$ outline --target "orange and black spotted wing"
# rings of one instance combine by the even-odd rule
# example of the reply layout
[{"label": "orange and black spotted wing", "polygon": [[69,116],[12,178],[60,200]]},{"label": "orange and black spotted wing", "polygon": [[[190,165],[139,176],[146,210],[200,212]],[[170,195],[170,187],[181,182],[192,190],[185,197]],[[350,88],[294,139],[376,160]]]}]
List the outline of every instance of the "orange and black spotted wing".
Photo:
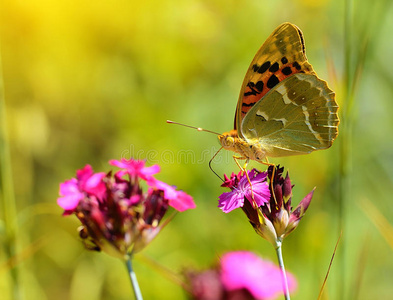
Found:
[{"label": "orange and black spotted wing", "polygon": [[[242,120],[250,109],[259,101],[263,101],[263,96],[275,86],[286,78],[296,73],[315,74],[312,67],[308,62],[306,57],[304,39],[301,30],[296,26],[290,23],[284,23],[277,27],[274,31],[268,38],[256,54],[249,67],[243,82],[237,106],[235,118],[235,129],[239,129],[241,125]],[[239,130],[237,134],[241,135]]]}]

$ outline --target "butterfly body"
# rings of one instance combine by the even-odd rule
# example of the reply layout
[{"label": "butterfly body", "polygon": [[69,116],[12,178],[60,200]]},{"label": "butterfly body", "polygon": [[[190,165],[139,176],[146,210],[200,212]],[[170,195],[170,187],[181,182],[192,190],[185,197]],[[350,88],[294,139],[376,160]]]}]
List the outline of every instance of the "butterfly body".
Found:
[{"label": "butterfly body", "polygon": [[234,130],[218,136],[220,142],[223,148],[236,152],[243,158],[262,162],[268,157],[277,157],[302,154],[306,154],[316,150],[329,148],[338,134],[339,119],[337,114],[338,106],[335,100],[335,94],[327,85],[325,81],[318,78],[312,67],[308,62],[305,53],[304,38],[299,28],[289,23],[284,23],[275,30],[261,47],[254,58],[246,74],[241,90],[236,110]]}]

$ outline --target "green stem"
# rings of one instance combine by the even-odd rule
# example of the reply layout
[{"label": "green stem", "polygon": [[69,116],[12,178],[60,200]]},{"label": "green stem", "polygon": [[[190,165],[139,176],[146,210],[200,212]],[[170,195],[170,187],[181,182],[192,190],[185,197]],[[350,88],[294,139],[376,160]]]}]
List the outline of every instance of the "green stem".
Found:
[{"label": "green stem", "polygon": [[132,259],[133,258],[129,257],[126,262],[126,264],[131,281],[135,297],[136,300],[143,300],[143,299],[140,288],[138,283],[137,278],[132,266]]},{"label": "green stem", "polygon": [[[338,227],[338,232],[346,232],[347,206],[349,192],[349,180],[348,175],[350,167],[351,127],[350,113],[353,101],[351,93],[353,89],[353,51],[352,47],[353,10],[354,5],[353,0],[345,0],[344,33],[344,72],[343,99],[347,99],[342,103],[341,126],[341,138],[339,152],[340,150],[339,161],[339,171],[338,194],[338,216],[339,220]],[[339,265],[340,271],[337,280],[337,286],[338,292],[337,299],[344,299],[345,291],[346,271],[346,254],[347,248],[346,239],[343,239],[341,246],[339,258]]]},{"label": "green stem", "polygon": [[275,248],[278,260],[279,265],[281,272],[283,288],[283,292],[284,294],[285,300],[290,300],[290,295],[288,286],[288,282],[285,269],[282,253],[282,243],[281,241],[277,241],[276,244],[276,248]]},{"label": "green stem", "polygon": [[11,282],[11,289],[13,293],[13,299],[21,299],[21,294],[20,290],[18,266],[15,266],[15,259],[17,252],[17,222],[15,198],[12,177],[11,158],[8,140],[6,118],[3,76],[1,60],[1,51],[0,53],[0,207],[5,229],[5,235],[3,247],[7,256],[7,260],[10,262]]}]

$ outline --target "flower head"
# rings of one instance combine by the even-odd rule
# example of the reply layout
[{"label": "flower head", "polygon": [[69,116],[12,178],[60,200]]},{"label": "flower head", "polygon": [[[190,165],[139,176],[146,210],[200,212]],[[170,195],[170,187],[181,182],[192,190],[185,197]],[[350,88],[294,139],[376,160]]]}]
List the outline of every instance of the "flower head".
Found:
[{"label": "flower head", "polygon": [[[229,179],[225,174],[225,182],[221,186],[230,188],[232,192],[226,192],[219,196],[219,206],[224,212],[228,212],[240,206],[245,213],[256,232],[275,246],[285,237],[296,228],[300,220],[304,215],[312,199],[313,190],[301,201],[297,207],[293,210],[291,205],[293,184],[292,186],[288,173],[285,178],[282,175],[284,168],[270,166],[267,172],[260,172],[254,169],[248,172],[249,181],[246,175],[241,172],[238,175],[233,173]],[[267,177],[270,181],[268,184]]]},{"label": "flower head", "polygon": [[[275,299],[282,294],[282,279],[280,269],[270,261],[264,260],[251,252],[243,251],[238,251],[225,254],[221,257],[219,266],[213,269],[202,272],[187,273],[191,288],[193,299],[255,299],[261,300],[268,299]],[[292,291],[296,289],[297,283],[293,275],[288,272],[287,274],[289,290]]]},{"label": "flower head", "polygon": [[[184,211],[195,207],[192,197],[154,178],[153,175],[159,171],[158,166],[146,167],[144,161],[111,161],[111,164],[126,168],[114,173],[94,173],[91,166],[87,165],[82,169],[77,171],[77,176],[60,184],[60,196],[57,203],[65,210],[64,215],[75,214],[82,224],[80,234],[87,248],[95,250],[103,250],[115,256],[119,256],[123,258],[142,249],[159,233],[163,226],[161,221],[170,206],[179,211]],[[147,182],[149,188],[145,193],[140,184],[140,179]]]}]

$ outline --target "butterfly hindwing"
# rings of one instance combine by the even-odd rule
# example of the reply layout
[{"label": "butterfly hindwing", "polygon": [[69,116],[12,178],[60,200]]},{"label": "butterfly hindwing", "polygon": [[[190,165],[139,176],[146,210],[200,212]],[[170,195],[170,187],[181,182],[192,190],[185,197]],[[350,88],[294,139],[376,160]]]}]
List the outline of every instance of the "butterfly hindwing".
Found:
[{"label": "butterfly hindwing", "polygon": [[265,101],[261,98],[277,84],[292,75],[298,73],[315,74],[312,67],[308,62],[305,53],[305,48],[303,34],[297,26],[289,23],[284,23],[277,28],[268,38],[258,51],[251,63],[243,82],[237,106],[235,120],[235,129],[238,129],[243,119],[250,109],[259,101]]},{"label": "butterfly hindwing", "polygon": [[312,74],[303,74],[299,73],[291,76],[282,81],[273,88],[264,96],[263,100],[255,104],[247,113],[240,126],[240,130],[245,140],[251,143],[257,142],[265,148],[267,156],[273,157],[304,154],[317,150],[329,148],[338,134],[338,125],[339,121],[337,113],[338,107],[335,101],[335,95],[333,91],[329,89],[325,81]]}]

